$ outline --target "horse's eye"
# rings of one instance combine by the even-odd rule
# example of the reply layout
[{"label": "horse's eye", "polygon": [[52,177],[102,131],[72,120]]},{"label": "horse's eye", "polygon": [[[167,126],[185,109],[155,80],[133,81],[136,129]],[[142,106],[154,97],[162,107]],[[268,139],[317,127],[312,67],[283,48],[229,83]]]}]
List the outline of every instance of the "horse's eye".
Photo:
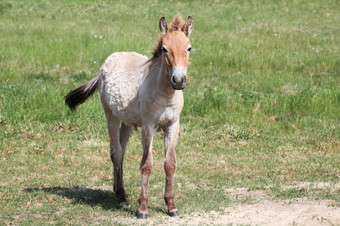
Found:
[{"label": "horse's eye", "polygon": [[163,46],[162,45],[162,50],[164,53],[168,53],[168,51],[167,47]]},{"label": "horse's eye", "polygon": [[190,52],[191,51],[191,47],[190,47],[186,50]]}]

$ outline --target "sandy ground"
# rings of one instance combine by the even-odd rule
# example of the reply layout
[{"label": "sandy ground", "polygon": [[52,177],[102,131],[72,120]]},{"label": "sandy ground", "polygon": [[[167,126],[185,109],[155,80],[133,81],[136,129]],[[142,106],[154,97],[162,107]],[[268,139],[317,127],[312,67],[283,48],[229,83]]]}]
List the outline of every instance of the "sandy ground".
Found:
[{"label": "sandy ground", "polygon": [[[189,215],[183,215],[173,218],[166,216],[150,218],[144,221],[132,220],[128,223],[135,224],[158,225],[276,225],[304,225],[308,226],[319,225],[340,225],[340,205],[333,200],[311,200],[306,198],[286,199],[288,200],[271,199],[265,191],[249,191],[245,188],[232,188],[225,190],[231,198],[241,200],[247,198],[254,200],[251,204],[240,204],[236,202],[231,206],[220,212],[213,211],[202,213],[193,213]],[[330,186],[330,184],[324,183],[301,183],[294,186],[288,186],[285,188],[300,187],[327,188],[338,189],[339,184]]]},{"label": "sandy ground", "polygon": [[213,211],[201,214],[195,213],[191,216],[187,215],[177,218],[164,218],[157,221],[150,222],[151,224],[176,225],[304,225],[308,226],[317,225],[340,225],[340,207],[332,207],[333,201],[328,200],[316,201],[309,201],[305,199],[295,199],[293,200],[279,200],[273,201],[265,200],[252,204],[242,204],[226,208],[223,212],[215,212]]}]

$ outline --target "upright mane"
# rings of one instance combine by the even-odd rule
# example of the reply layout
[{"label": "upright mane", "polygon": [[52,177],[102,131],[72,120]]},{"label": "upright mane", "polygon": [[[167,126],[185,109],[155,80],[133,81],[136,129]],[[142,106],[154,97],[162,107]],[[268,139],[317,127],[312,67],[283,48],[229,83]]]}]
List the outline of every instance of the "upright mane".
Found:
[{"label": "upright mane", "polygon": [[168,31],[169,32],[177,31],[181,29],[183,27],[184,23],[183,19],[182,18],[178,13],[173,20]]},{"label": "upright mane", "polygon": [[[181,29],[185,23],[182,18],[181,15],[177,14],[172,21],[170,26],[168,32],[178,31],[181,30]],[[152,53],[152,59],[158,58],[162,53],[162,50],[163,40],[162,36],[160,36],[157,44],[154,49]]]}]

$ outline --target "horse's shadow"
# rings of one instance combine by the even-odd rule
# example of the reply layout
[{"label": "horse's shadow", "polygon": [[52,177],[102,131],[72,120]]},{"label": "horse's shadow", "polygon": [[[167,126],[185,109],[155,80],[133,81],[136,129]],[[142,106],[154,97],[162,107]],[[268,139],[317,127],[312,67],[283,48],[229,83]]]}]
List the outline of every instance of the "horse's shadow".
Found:
[{"label": "horse's shadow", "polygon": [[91,207],[98,206],[106,210],[115,210],[120,209],[129,213],[135,216],[135,211],[133,211],[129,208],[121,208],[113,192],[105,190],[95,189],[76,187],[71,188],[63,187],[48,187],[44,188],[27,188],[23,191],[28,192],[38,192],[42,191],[48,193],[65,197],[69,199],[73,200],[72,204],[83,204],[91,206]]}]

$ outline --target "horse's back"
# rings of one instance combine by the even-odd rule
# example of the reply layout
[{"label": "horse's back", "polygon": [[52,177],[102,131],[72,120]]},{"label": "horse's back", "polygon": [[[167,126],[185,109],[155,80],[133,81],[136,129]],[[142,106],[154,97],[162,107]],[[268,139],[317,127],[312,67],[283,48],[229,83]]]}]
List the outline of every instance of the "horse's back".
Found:
[{"label": "horse's back", "polygon": [[131,75],[131,72],[141,69],[144,65],[148,58],[146,56],[133,52],[117,52],[112,54],[106,59],[106,60],[104,64],[101,69],[103,72],[103,70],[108,74],[113,76],[116,72],[127,73]]},{"label": "horse's back", "polygon": [[139,90],[145,76],[146,62],[148,58],[140,54],[132,52],[117,52],[110,55],[106,60],[101,69],[100,76],[100,92],[102,101],[108,106],[114,115],[127,124],[135,126],[139,126],[141,122],[140,116],[138,96]]}]

